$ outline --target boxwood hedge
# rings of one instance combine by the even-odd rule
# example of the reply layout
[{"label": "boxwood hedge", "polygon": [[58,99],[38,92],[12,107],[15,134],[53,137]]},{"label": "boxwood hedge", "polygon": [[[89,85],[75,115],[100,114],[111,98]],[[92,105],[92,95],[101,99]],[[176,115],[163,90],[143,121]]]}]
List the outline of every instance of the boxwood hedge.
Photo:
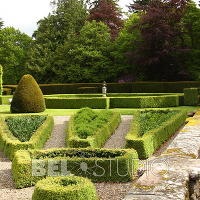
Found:
[{"label": "boxwood hedge", "polygon": [[[89,137],[85,138],[81,138],[78,134],[76,128],[76,123],[77,123],[75,119],[76,119],[80,114],[83,121],[84,115],[81,115],[79,112],[73,116],[71,118],[68,125],[67,132],[66,143],[68,147],[76,147],[74,148],[83,147],[81,148],[88,147],[93,147],[95,148],[102,147],[118,126],[121,121],[121,117],[119,113],[115,112],[107,111],[96,112],[98,121],[98,115],[103,115],[105,114],[103,122],[100,116],[99,117],[99,121],[102,122],[100,127],[98,126],[97,122],[95,123],[87,122],[87,125],[91,128],[88,131],[92,132],[92,133]],[[83,124],[84,131],[83,129],[82,132],[87,132],[87,128],[86,130],[85,124]],[[86,113],[85,118],[88,119],[89,114]]]},{"label": "boxwood hedge", "polygon": [[27,142],[22,142],[17,139],[19,138],[14,137],[10,130],[9,129],[5,121],[5,118],[0,118],[0,150],[2,150],[7,157],[12,160],[15,152],[18,150],[41,148],[42,148],[45,143],[51,134],[53,127],[54,123],[53,118],[54,117],[48,116],[44,122],[37,130],[32,136],[30,140]]},{"label": "boxwood hedge", "polygon": [[197,88],[185,88],[184,91],[184,104],[188,106],[197,106],[199,103],[199,89]]},{"label": "boxwood hedge", "polygon": [[89,179],[81,177],[71,176],[67,176],[69,177],[49,177],[38,182],[36,185],[32,198],[32,200],[98,200],[98,199],[95,187],[91,181]]},{"label": "boxwood hedge", "polygon": [[110,101],[110,108],[156,108],[171,107],[175,107],[179,106],[179,96],[177,95],[166,95],[162,96],[152,96],[134,97],[125,98],[127,97],[112,98],[111,96]]},{"label": "boxwood hedge", "polygon": [[[21,188],[28,187],[34,185],[37,181],[42,179],[47,176],[57,176],[73,174],[77,176],[87,177],[95,182],[127,182],[132,180],[133,176],[136,171],[138,167],[138,158],[136,150],[130,149],[115,150],[107,149],[68,149],[62,148],[60,149],[38,150],[21,150],[16,152],[12,164],[12,171],[13,179],[17,188]],[[38,171],[41,172],[38,175]],[[55,168],[55,171],[52,169]]]},{"label": "boxwood hedge", "polygon": [[65,98],[47,97],[49,98],[45,98],[46,106],[49,109],[79,109],[84,107],[88,107],[96,109],[105,109],[107,106],[107,102],[106,98],[102,98],[98,97],[97,98],[93,97],[89,98]]},{"label": "boxwood hedge", "polygon": [[140,129],[143,124],[143,123],[140,118],[141,111],[137,111],[134,115],[134,120],[133,118],[132,126],[129,132],[126,137],[126,147],[129,148],[134,148],[137,152],[140,159],[145,159],[152,155],[165,141],[169,139],[170,135],[171,137],[185,121],[187,116],[185,112],[183,111],[178,111],[171,117],[167,120],[163,122],[157,127],[149,130],[141,136],[140,135]]}]

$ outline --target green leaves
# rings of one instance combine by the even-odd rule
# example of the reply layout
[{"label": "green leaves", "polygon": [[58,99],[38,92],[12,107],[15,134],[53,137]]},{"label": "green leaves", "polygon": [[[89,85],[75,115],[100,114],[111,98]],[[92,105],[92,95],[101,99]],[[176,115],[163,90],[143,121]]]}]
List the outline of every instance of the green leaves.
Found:
[{"label": "green leaves", "polygon": [[32,41],[32,39],[27,35],[11,27],[9,27],[0,30],[0,63],[2,64],[4,73],[3,78],[4,84],[17,84],[22,75],[26,73],[28,69],[27,67],[27,63],[29,58],[29,51]]},{"label": "green leaves", "polygon": [[26,142],[29,141],[32,135],[46,119],[46,116],[21,116],[19,117],[10,117],[6,119],[7,124],[9,128],[13,135],[17,138],[22,142]]},{"label": "green leaves", "polygon": [[164,122],[168,120],[177,113],[177,111],[163,110],[159,110],[155,111],[153,110],[151,111],[147,111],[141,112],[140,116],[139,117],[140,124],[139,131],[139,135],[142,136],[147,132],[150,130],[157,128]]},{"label": "green leaves", "polygon": [[[43,19],[38,22],[39,27],[37,31],[33,35],[35,39],[33,46],[31,50],[31,62],[29,63],[29,67],[36,75],[40,77],[40,82],[50,82],[67,81],[65,74],[65,72],[69,66],[67,62],[60,59],[59,52],[63,50],[63,46],[69,43],[74,36],[77,35],[82,27],[87,16],[85,5],[82,0],[60,0],[54,2],[55,6],[55,11],[54,9],[53,14],[49,14],[49,16]],[[64,53],[63,57],[67,56]],[[64,65],[64,67],[61,66]]]},{"label": "green leaves", "polygon": [[74,120],[75,130],[77,134],[81,139],[85,139],[90,136],[94,135],[98,129],[108,122],[110,117],[112,116],[112,112],[110,111],[101,111],[100,113],[96,113],[96,112],[89,108],[83,108],[76,114]]}]

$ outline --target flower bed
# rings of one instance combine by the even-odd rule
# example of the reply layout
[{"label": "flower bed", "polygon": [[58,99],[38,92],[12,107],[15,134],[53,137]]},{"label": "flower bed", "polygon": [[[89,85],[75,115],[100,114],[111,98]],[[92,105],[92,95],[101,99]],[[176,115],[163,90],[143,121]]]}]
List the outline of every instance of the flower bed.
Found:
[{"label": "flower bed", "polygon": [[41,126],[33,133],[29,141],[23,142],[22,142],[16,137],[15,137],[9,129],[9,128],[5,120],[7,120],[4,118],[0,118],[0,148],[5,154],[8,158],[12,160],[15,152],[18,150],[29,149],[42,148],[45,143],[51,134],[53,127],[54,124],[53,117],[48,116]]},{"label": "flower bed", "polygon": [[139,111],[135,113],[134,118],[131,129],[127,135],[126,138],[126,147],[129,148],[134,148],[138,153],[139,158],[141,159],[145,159],[152,155],[160,146],[174,134],[185,121],[186,119],[186,113],[182,111],[169,111],[166,114],[172,113],[173,114],[166,117],[164,116],[160,116],[155,117],[155,113],[160,112],[167,112],[165,111],[145,111],[146,113],[150,112],[151,116],[149,118],[149,116],[141,118],[142,112],[143,111]]},{"label": "flower bed", "polygon": [[102,147],[118,126],[121,121],[121,118],[119,113],[112,112],[107,110],[106,111],[96,112],[88,108],[86,108],[81,110],[73,116],[71,118],[68,126],[67,137],[66,142],[68,147],[76,147],[74,148],[81,147]]}]

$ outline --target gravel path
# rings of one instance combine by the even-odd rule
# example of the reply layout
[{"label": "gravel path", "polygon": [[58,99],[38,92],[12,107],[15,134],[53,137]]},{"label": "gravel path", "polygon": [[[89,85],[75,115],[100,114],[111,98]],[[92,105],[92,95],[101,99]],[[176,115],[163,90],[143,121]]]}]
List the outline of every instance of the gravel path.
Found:
[{"label": "gravel path", "polygon": [[117,128],[115,132],[106,143],[104,146],[104,148],[117,149],[124,148],[125,146],[125,137],[127,134],[130,128],[131,122],[133,118],[133,116],[131,115],[122,115],[121,117],[122,121],[118,128]]},{"label": "gravel path", "polygon": [[[100,200],[122,200],[130,190],[133,183],[131,182],[127,182],[129,183],[97,183],[95,184],[97,191],[98,194],[100,198]],[[117,149],[124,148],[125,146],[125,137],[127,134],[130,128],[131,122],[133,118],[133,116],[129,115],[125,115],[121,116],[122,121],[119,126],[116,130],[115,132],[106,143],[103,148]]]},{"label": "gravel path", "polygon": [[44,147],[44,149],[55,148],[60,148],[65,147],[66,130],[67,124],[69,120],[70,117],[68,116],[55,116],[54,119],[54,128],[52,134],[50,138],[46,143]]},{"label": "gravel path", "polygon": [[31,187],[24,189],[15,189],[14,184],[12,180],[11,173],[11,161],[4,157],[3,153],[1,151],[0,154],[0,199],[3,200],[31,200],[32,195],[34,188],[35,187]]}]

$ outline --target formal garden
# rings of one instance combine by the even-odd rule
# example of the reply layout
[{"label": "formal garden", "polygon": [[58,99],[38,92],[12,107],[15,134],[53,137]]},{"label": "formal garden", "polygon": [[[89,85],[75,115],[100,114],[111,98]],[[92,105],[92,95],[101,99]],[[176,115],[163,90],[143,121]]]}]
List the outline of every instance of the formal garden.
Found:
[{"label": "formal garden", "polygon": [[[155,188],[154,180],[156,176],[154,170],[158,170],[155,159],[164,164],[164,169],[159,169],[159,174],[163,180],[172,181],[174,177],[165,178],[167,173],[171,174],[168,164],[175,158],[180,158],[177,163],[181,163],[198,158],[199,145],[195,150],[196,154],[191,152],[183,145],[184,141],[175,148],[169,148],[168,142],[173,143],[189,123],[189,127],[198,126],[199,114],[193,116],[199,108],[199,82],[158,82],[138,83],[68,84],[45,84],[39,86],[33,77],[28,74],[22,77],[18,85],[5,86],[10,89],[11,95],[1,95],[0,128],[0,157],[3,164],[0,168],[5,192],[2,192],[4,199],[56,199],[79,200],[86,199],[90,200],[105,199],[145,199],[145,192]],[[183,179],[180,184],[185,188],[182,196],[176,196],[180,188],[171,190],[168,188],[164,193],[168,199],[193,199],[194,191],[190,189],[190,180]],[[148,181],[152,180],[154,186],[137,182],[148,173],[152,173],[155,177],[147,176]],[[186,142],[190,146],[195,144],[187,142],[192,139],[198,144],[196,137],[192,138],[198,130],[193,130]],[[152,161],[155,165],[153,169],[146,169]],[[140,189],[140,194],[133,194]],[[186,188],[184,180],[189,184]],[[4,87],[1,83],[1,93]],[[173,197],[168,196],[167,190]],[[173,182],[175,186],[179,183]],[[149,91],[156,91],[150,94]],[[157,191],[154,191],[156,197]]]},{"label": "formal garden", "polygon": [[53,11],[46,17],[38,22],[38,28],[31,37],[12,27],[4,27],[3,22],[0,18],[0,199],[5,200],[144,200],[200,200],[200,73],[199,69],[200,53],[200,8],[192,1],[135,0],[129,7],[129,13],[123,13],[116,0],[99,0],[95,1],[69,0],[52,0]]}]

